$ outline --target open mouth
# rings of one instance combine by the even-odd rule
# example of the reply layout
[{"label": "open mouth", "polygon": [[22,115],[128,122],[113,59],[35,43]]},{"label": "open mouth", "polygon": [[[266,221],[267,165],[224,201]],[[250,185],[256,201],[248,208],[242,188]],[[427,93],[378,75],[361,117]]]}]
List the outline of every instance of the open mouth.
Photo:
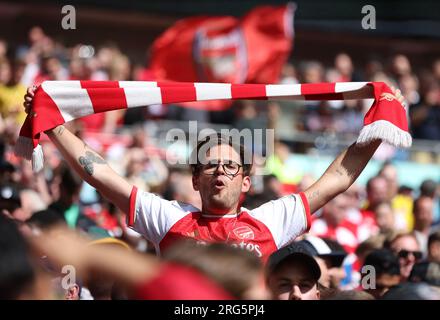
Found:
[{"label": "open mouth", "polygon": [[215,188],[224,188],[226,186],[224,182],[220,180],[217,180],[214,185]]}]

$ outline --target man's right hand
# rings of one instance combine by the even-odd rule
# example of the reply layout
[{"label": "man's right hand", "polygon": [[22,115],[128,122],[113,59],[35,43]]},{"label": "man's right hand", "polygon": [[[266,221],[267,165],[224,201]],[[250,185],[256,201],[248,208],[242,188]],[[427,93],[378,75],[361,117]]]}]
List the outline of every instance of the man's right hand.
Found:
[{"label": "man's right hand", "polygon": [[[110,168],[104,159],[81,140],[62,125],[56,127],[45,131],[45,132],[72,168],[87,182],[94,187],[104,196],[124,212],[128,214],[129,208],[132,185]],[[33,100],[38,86],[33,86],[28,88],[24,97],[24,101],[23,105],[27,114],[35,115],[33,108]]]},{"label": "man's right hand", "polygon": [[38,87],[35,85],[28,88],[26,93],[24,97],[24,101],[23,105],[25,109],[25,112],[28,114],[32,112],[32,103],[35,95],[35,91],[36,91]]}]

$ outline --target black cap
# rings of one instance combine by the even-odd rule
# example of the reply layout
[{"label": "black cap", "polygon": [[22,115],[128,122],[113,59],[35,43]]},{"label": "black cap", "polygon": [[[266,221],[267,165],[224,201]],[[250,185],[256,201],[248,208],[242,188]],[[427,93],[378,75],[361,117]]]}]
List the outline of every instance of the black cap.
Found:
[{"label": "black cap", "polygon": [[364,265],[369,265],[375,267],[376,274],[380,275],[383,274],[396,275],[400,275],[400,270],[399,263],[398,259],[394,253],[388,249],[377,249],[368,254],[364,261]]},{"label": "black cap", "polygon": [[431,285],[436,286],[440,286],[440,265],[439,263],[424,261],[426,262],[420,262],[415,264],[412,269],[411,273],[409,277],[409,281],[414,282],[425,282]]},{"label": "black cap", "polygon": [[3,159],[0,159],[0,173],[7,172],[14,172],[16,169],[14,165],[7,161]]},{"label": "black cap", "polygon": [[302,241],[294,242],[276,251],[269,257],[268,264],[268,268],[270,272],[274,271],[281,263],[287,259],[301,261],[305,264],[315,280],[318,281],[321,276],[321,271],[319,266],[315,259],[313,258],[314,252],[310,245],[306,244]]},{"label": "black cap", "polygon": [[326,238],[321,238],[313,236],[307,236],[302,242],[311,247],[313,252],[312,256],[317,256],[321,258],[328,259],[330,260],[332,267],[340,267],[344,260],[347,255],[347,253],[339,243],[333,240]]}]

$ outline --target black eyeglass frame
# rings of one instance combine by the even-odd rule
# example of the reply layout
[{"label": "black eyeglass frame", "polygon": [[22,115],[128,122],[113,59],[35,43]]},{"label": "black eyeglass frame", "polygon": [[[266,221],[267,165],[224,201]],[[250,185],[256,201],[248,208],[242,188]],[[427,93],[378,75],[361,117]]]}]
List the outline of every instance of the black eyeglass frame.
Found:
[{"label": "black eyeglass frame", "polygon": [[[199,166],[200,170],[203,174],[210,175],[215,175],[215,173],[218,169],[220,165],[221,165],[226,175],[234,177],[238,175],[240,173],[240,169],[244,167],[243,166],[236,162],[232,160],[228,160],[229,163],[215,162],[213,161],[209,162],[206,164],[200,164]],[[230,168],[229,170],[226,166],[230,163],[232,163],[236,164],[237,168],[235,173],[231,173]],[[205,172],[207,166],[210,165],[214,165],[215,163],[215,167],[216,168],[212,167],[214,169],[212,173],[209,173]]]}]

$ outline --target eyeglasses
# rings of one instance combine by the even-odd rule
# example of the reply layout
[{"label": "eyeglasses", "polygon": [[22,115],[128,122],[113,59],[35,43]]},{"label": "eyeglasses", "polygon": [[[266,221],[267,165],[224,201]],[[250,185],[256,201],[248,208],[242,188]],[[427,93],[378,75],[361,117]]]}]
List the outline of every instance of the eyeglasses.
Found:
[{"label": "eyeglasses", "polygon": [[222,166],[224,172],[228,175],[234,176],[238,174],[242,166],[239,164],[231,160],[226,160],[222,163],[216,160],[212,161],[211,161],[206,164],[201,166],[202,170],[203,173],[206,174],[211,175],[215,173],[220,165]]},{"label": "eyeglasses", "polygon": [[408,258],[409,255],[412,254],[416,260],[420,260],[422,257],[422,252],[420,251],[416,251],[400,250],[397,255],[398,255],[399,258],[404,258],[404,259]]}]

